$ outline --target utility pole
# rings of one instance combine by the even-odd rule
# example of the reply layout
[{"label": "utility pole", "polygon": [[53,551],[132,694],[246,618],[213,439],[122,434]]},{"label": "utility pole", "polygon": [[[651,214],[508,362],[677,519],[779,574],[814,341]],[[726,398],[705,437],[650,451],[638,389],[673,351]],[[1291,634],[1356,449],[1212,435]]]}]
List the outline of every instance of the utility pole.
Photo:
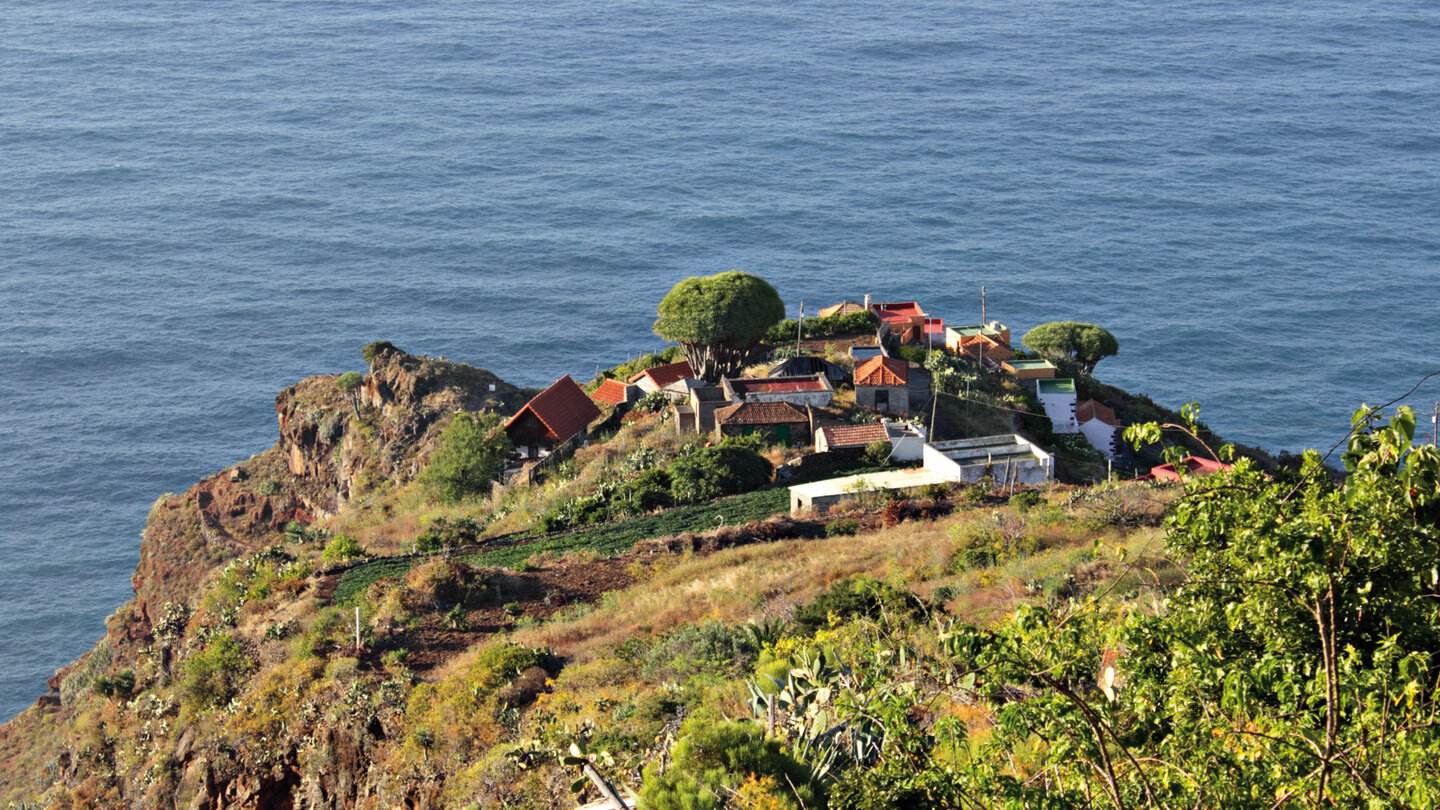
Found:
[{"label": "utility pole", "polygon": [[804,310],[803,300],[801,300],[799,315],[797,322],[797,334],[795,352],[796,357],[800,357],[800,347],[803,328]]},{"label": "utility pole", "polygon": [[981,291],[981,295],[982,315],[981,322],[982,328],[987,323],[986,298],[986,288],[982,284]]},{"label": "utility pole", "polygon": [[1432,414],[1432,448],[1440,444],[1440,402],[1436,402],[1434,410]]}]

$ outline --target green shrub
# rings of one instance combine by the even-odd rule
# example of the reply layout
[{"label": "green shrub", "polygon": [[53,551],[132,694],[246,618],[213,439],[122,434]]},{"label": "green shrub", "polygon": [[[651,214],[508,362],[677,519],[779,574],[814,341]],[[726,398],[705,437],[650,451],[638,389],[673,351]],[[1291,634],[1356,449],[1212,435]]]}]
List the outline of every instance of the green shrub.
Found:
[{"label": "green shrub", "polygon": [[894,356],[902,360],[923,365],[929,353],[925,348],[916,346],[906,345],[899,345],[894,351]]},{"label": "green shrub", "polygon": [[827,537],[850,536],[857,534],[860,528],[860,524],[857,520],[850,518],[843,518],[830,522],[826,527],[825,532]]},{"label": "green shrub", "polygon": [[643,413],[653,413],[658,412],[669,406],[669,400],[663,392],[655,391],[647,394],[634,403],[631,410]]},{"label": "green shrub", "polygon": [[421,483],[432,496],[444,502],[455,502],[472,495],[488,493],[491,482],[500,471],[501,464],[514,449],[507,435],[500,428],[500,420],[496,415],[486,412],[475,415],[458,413],[441,434],[438,447],[430,456],[420,476]]},{"label": "green shrub", "polygon": [[347,534],[339,534],[334,537],[322,552],[322,560],[327,563],[333,563],[366,556],[366,553],[355,537]]},{"label": "green shrub", "polygon": [[471,517],[461,517],[451,520],[442,516],[434,519],[425,533],[416,538],[415,549],[417,553],[432,553],[436,551],[476,544],[483,526]]},{"label": "green shrub", "polygon": [[469,670],[473,688],[480,691],[491,691],[512,681],[523,672],[542,663],[541,655],[534,649],[504,642],[487,646],[479,654]]},{"label": "green shrub", "polygon": [[716,810],[729,805],[721,798],[744,786],[748,794],[734,806],[752,806],[763,800],[765,806],[820,808],[823,804],[814,785],[810,769],[784,752],[779,741],[765,739],[764,730],[754,723],[730,721],[717,723],[697,715],[681,725],[679,740],[672,750],[672,764],[662,772],[655,764],[645,768],[641,804],[649,810]]},{"label": "green shrub", "polygon": [[674,500],[671,492],[672,480],[668,472],[661,469],[648,469],[625,481],[616,494],[611,506],[627,514],[642,514],[671,506]]},{"label": "green shrub", "polygon": [[665,673],[676,678],[705,673],[736,675],[747,670],[758,650],[749,634],[742,628],[737,628],[718,622],[709,622],[699,625],[689,625],[681,627],[650,648],[645,655],[642,670],[649,678]]},{"label": "green shrub", "polygon": [[1008,502],[1022,512],[1027,512],[1044,503],[1043,497],[1039,492],[1032,490],[1026,490],[1014,494]]},{"label": "green shrub", "polygon": [[676,460],[669,469],[672,495],[676,502],[684,503],[706,501],[759,488],[770,482],[774,471],[773,465],[757,452],[748,448],[722,444],[718,446],[700,449]]},{"label": "green shrub", "polygon": [[381,340],[366,344],[362,349],[362,359],[368,364],[372,363],[382,352],[391,351],[403,353],[391,341]]},{"label": "green shrub", "polygon": [[196,710],[208,709],[224,704],[237,694],[240,686],[252,665],[240,641],[228,633],[221,633],[212,637],[205,649],[193,655],[185,661],[181,686],[187,705]]},{"label": "green shrub", "polygon": [[864,451],[864,458],[867,464],[879,467],[887,466],[894,448],[889,440],[878,440],[867,445]]},{"label": "green shrub", "polygon": [[798,631],[809,635],[827,626],[832,615],[838,618],[860,617],[879,618],[886,609],[909,615],[916,615],[922,608],[920,601],[908,591],[896,588],[868,577],[862,576],[836,583],[810,603],[797,609],[793,620]]}]

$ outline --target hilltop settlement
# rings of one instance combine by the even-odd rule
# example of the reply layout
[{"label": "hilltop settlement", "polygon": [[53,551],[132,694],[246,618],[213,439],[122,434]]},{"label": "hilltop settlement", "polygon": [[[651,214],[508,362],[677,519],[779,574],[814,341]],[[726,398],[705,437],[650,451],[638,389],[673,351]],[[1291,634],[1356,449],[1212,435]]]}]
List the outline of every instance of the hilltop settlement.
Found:
[{"label": "hilltop settlement", "polygon": [[794,320],[764,279],[738,272],[683,280],[657,305],[654,332],[672,346],[536,390],[514,385],[483,369],[374,342],[362,348],[367,371],[313,376],[278,393],[275,445],[151,506],[133,580],[135,597],[109,617],[96,647],[56,673],[35,705],[0,727],[0,807],[198,810],[325,808],[739,809],[1436,807],[1440,787],[1440,452],[1414,442],[1414,411],[1361,407],[1334,470],[1317,454],[1276,457],[1223,442],[1187,406],[1178,412],[1100,381],[1094,370],[1120,346],[1102,326],[1065,320],[1038,325],[1017,338],[984,308],[977,322],[952,324],[917,301],[876,301],[862,292]]}]

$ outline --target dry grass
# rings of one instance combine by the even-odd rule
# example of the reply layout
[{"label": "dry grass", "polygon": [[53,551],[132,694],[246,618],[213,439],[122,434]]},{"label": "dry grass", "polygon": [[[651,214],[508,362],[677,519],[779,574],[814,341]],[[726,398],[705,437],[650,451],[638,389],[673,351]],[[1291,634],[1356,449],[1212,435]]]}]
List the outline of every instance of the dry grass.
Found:
[{"label": "dry grass", "polygon": [[[713,620],[737,624],[764,616],[786,615],[837,580],[861,574],[902,583],[924,597],[946,585],[950,587],[949,610],[967,621],[984,624],[1004,617],[1020,602],[1049,599],[1042,586],[1051,578],[1073,576],[1076,594],[1088,593],[1118,574],[1126,578],[1115,590],[1131,593],[1172,577],[1174,569],[1161,555],[1160,532],[1153,529],[1096,531],[1074,520],[1046,527],[1042,545],[1033,553],[988,569],[954,573],[949,566],[963,532],[955,526],[994,520],[994,509],[973,511],[935,522],[909,522],[848,537],[770,542],[723,550],[707,555],[678,555],[658,560],[644,582],[606,595],[592,611],[517,631],[515,642],[550,648],[581,661],[593,659],[628,638],[663,633],[679,626]],[[1135,564],[1120,563],[1119,548]]]},{"label": "dry grass", "polygon": [[660,567],[647,582],[614,594],[593,611],[579,618],[549,623],[517,632],[516,640],[521,643],[548,646],[565,655],[585,659],[629,637],[666,631],[684,624],[713,620],[739,624],[781,607],[803,603],[834,581],[861,573],[884,579],[908,579],[907,572],[930,567],[951,543],[942,524],[918,523],[848,537],[818,540],[781,541],[726,550],[705,556],[682,556],[672,565]]}]

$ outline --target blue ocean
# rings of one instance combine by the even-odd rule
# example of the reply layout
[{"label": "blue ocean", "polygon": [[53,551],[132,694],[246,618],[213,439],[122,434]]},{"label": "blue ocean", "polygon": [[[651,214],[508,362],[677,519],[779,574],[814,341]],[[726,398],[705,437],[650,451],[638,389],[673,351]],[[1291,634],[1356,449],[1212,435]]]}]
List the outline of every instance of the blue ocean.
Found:
[{"label": "blue ocean", "polygon": [[[650,332],[656,302],[681,277],[744,268],[774,282],[792,312],[861,297],[916,300],[950,321],[977,321],[983,284],[989,313],[1019,333],[1049,319],[1095,320],[1118,335],[1122,353],[1099,364],[1099,376],[1174,406],[1193,399],[1223,436],[1280,451],[1330,446],[1344,435],[1352,408],[1397,397],[1440,364],[1440,7],[1429,1],[953,2],[514,0],[129,0],[5,0],[0,15],[0,717],[31,704],[48,675],[101,637],[104,617],[127,598],[148,505],[274,442],[273,394],[306,375],[363,368],[358,349],[373,339],[486,367],[519,384],[543,386],[565,372],[581,377],[661,344]],[[1411,394],[1426,430],[1440,380]]]}]

